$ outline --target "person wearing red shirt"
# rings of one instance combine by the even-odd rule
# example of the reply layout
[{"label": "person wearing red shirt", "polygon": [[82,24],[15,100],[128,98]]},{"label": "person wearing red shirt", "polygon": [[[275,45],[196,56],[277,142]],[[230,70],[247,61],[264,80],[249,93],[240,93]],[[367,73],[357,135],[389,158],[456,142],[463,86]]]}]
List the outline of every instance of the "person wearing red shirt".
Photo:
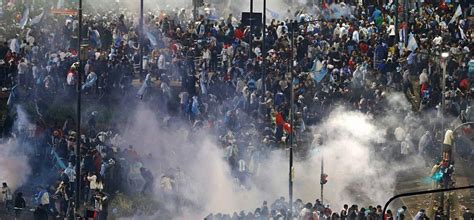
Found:
[{"label": "person wearing red shirt", "polygon": [[244,37],[244,33],[241,29],[240,27],[236,29],[234,33],[234,37],[240,40],[242,40]]}]

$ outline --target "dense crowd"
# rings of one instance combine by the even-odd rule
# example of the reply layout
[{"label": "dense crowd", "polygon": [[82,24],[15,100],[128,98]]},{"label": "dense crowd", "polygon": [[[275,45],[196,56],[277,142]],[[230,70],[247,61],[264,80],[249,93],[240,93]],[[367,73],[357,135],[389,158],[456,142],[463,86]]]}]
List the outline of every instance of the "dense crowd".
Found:
[{"label": "dense crowd", "polygon": [[[410,219],[407,206],[403,206],[393,212],[389,209],[383,214],[382,206],[378,205],[377,206],[359,207],[358,205],[354,204],[349,207],[346,203],[340,211],[334,210],[328,205],[323,205],[320,200],[316,199],[315,203],[304,203],[298,198],[293,205],[295,211],[293,215],[294,219],[303,220],[316,220],[320,219],[329,220],[395,220],[393,219],[399,220]],[[243,212],[230,214],[211,214],[206,217],[205,220],[253,220],[274,219],[278,220],[289,219],[288,214],[289,207],[283,196],[281,198],[274,201],[269,207],[267,201],[264,201],[261,207],[256,208],[254,212]],[[420,209],[413,217],[414,220],[420,220],[429,219],[426,209]],[[438,207],[433,214],[433,219],[440,220],[444,218],[443,210],[442,207]],[[462,219],[472,219],[474,216],[467,207],[463,212]]]},{"label": "dense crowd", "polygon": [[[194,23],[185,9],[145,15],[145,29],[142,34],[132,13],[126,11],[85,16],[83,34],[88,40],[87,57],[83,67],[78,66],[77,45],[78,22],[75,16],[60,17],[32,12],[41,17],[38,23],[26,25],[0,47],[2,86],[12,89],[12,101],[36,103],[35,132],[22,141],[35,144],[44,155],[53,149],[52,164],[59,168],[61,175],[55,183],[39,187],[34,202],[52,215],[65,216],[69,212],[76,182],[81,181],[85,205],[98,212],[98,219],[107,219],[107,200],[116,192],[138,187],[143,195],[152,192],[155,176],[142,164],[148,155],[139,155],[132,146],[122,146],[119,129],[113,123],[98,127],[96,120],[97,111],[89,113],[80,138],[71,124],[45,121],[44,117],[53,100],[70,105],[75,99],[78,73],[83,80],[81,89],[86,99],[108,103],[118,99],[127,100],[137,97],[144,102],[159,103],[158,114],[186,122],[192,130],[211,127],[216,131],[227,161],[236,177],[244,185],[257,168],[255,164],[267,151],[287,145],[293,135],[296,142],[308,142],[307,127],[322,121],[332,106],[342,103],[352,109],[376,116],[385,114],[388,94],[401,92],[412,105],[412,110],[397,112],[406,120],[398,127],[389,128],[388,137],[392,142],[385,149],[398,158],[417,153],[429,158],[438,157],[431,154],[437,146],[436,141],[443,140],[445,154],[433,168],[432,174],[435,180],[446,184],[453,170],[451,151],[456,134],[449,130],[445,133],[440,127],[440,120],[423,120],[416,116],[437,112],[456,118],[458,123],[472,121],[474,116],[470,108],[474,62],[471,21],[467,18],[470,13],[467,1],[457,4],[427,2],[411,9],[395,9],[394,4],[387,4],[382,7],[369,7],[339,3],[336,7],[351,7],[351,13],[334,15],[323,6],[321,15],[302,8],[268,21],[266,28],[264,45],[260,25],[251,28],[242,24],[232,14],[215,20],[214,10],[204,10]],[[317,201],[314,205],[297,200],[294,207],[302,219],[339,219],[382,219],[380,207],[344,207],[346,218]],[[281,197],[269,209],[265,203],[252,214],[236,213],[232,216],[216,215],[214,219],[278,219],[285,219],[289,205]],[[162,191],[173,191],[177,169],[161,176]],[[468,126],[456,140],[467,146],[472,142],[472,129]],[[75,152],[77,138],[81,139],[81,161],[76,161]],[[473,158],[474,152],[468,148],[459,147],[466,159]],[[75,168],[78,164],[82,167],[81,180],[75,180]],[[294,126],[290,126],[292,101],[294,101]],[[13,7],[18,13],[17,22],[22,23],[20,10]],[[442,52],[449,52],[448,58],[441,58]],[[142,83],[138,90],[134,86],[134,81]],[[145,55],[142,63],[140,56],[141,49]],[[444,82],[442,68],[447,69]],[[140,34],[146,36],[140,45]],[[446,100],[443,107],[441,101],[443,94]],[[5,200],[14,200],[12,195]]]}]

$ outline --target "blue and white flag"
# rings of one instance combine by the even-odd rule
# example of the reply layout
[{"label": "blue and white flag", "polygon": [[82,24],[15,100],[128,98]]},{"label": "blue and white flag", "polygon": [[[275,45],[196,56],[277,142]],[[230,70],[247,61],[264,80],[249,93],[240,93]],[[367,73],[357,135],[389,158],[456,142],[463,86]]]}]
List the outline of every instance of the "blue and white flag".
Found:
[{"label": "blue and white flag", "polygon": [[42,20],[45,14],[45,10],[43,10],[42,13],[36,16],[32,19],[31,18],[30,25],[32,26],[40,23]]},{"label": "blue and white flag", "polygon": [[29,18],[29,7],[25,7],[22,17],[19,23],[19,24],[22,30],[25,27],[28,22]]},{"label": "blue and white flag", "polygon": [[157,47],[158,45],[156,38],[151,32],[147,31],[146,34],[148,38],[149,39],[151,44],[153,47]]},{"label": "blue and white flag", "polygon": [[17,85],[16,85],[14,86],[13,86],[10,92],[7,102],[7,106],[8,108],[12,108],[13,105],[16,97],[16,89]]},{"label": "blue and white flag", "polygon": [[90,31],[90,40],[92,41],[93,45],[94,46],[99,48],[103,45],[101,45],[100,34],[98,31],[99,30],[94,30]]},{"label": "blue and white flag", "polygon": [[327,70],[321,61],[317,60],[315,60],[313,64],[313,66],[311,70],[311,74],[313,79],[318,83],[319,83],[323,80],[327,73]]},{"label": "blue and white flag", "polygon": [[84,89],[92,87],[97,80],[97,75],[93,72],[92,72],[87,76],[86,81],[84,85],[82,85],[82,90],[84,90]]},{"label": "blue and white flag", "polygon": [[413,33],[410,33],[409,36],[407,48],[410,51],[415,51],[418,47],[418,45],[415,38]]},{"label": "blue and white flag", "polygon": [[149,72],[146,76],[144,81],[141,87],[138,91],[137,93],[137,97],[140,97],[138,98],[143,99],[143,97],[148,88],[151,87],[152,82],[151,81],[151,76]]},{"label": "blue and white flag", "polygon": [[458,17],[462,15],[462,9],[460,5],[459,4],[456,10],[449,23],[451,23],[455,22]]}]

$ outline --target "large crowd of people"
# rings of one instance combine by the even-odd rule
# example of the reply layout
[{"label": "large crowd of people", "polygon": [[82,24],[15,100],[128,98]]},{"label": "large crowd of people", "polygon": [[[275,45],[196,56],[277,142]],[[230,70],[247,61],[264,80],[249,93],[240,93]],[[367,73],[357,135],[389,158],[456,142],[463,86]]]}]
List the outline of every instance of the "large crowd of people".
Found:
[{"label": "large crowd of people", "polygon": [[[47,113],[52,104],[74,105],[77,82],[80,78],[84,100],[113,104],[117,99],[126,104],[130,99],[157,104],[157,115],[173,117],[186,123],[191,131],[206,127],[215,128],[227,161],[235,177],[244,185],[252,172],[254,160],[269,151],[289,144],[291,138],[296,142],[305,142],[307,128],[323,120],[332,106],[342,103],[352,109],[375,116],[382,116],[387,110],[387,96],[392,93],[402,93],[412,106],[410,111],[399,112],[405,119],[403,127],[391,127],[392,134],[403,129],[402,135],[387,135],[391,141],[390,154],[399,157],[415,153],[434,159],[438,140],[443,142],[443,154],[433,167],[432,176],[440,184],[449,184],[453,170],[452,147],[454,141],[462,140],[467,147],[456,148],[468,160],[472,161],[474,153],[469,146],[473,139],[471,126],[464,128],[461,136],[440,128],[441,121],[414,116],[436,112],[461,123],[472,121],[471,100],[474,71],[473,35],[468,1],[452,2],[425,1],[420,5],[398,8],[392,3],[371,7],[350,1],[345,3],[322,4],[317,12],[308,6],[289,10],[285,15],[274,15],[266,24],[264,42],[261,25],[243,26],[233,14],[216,19],[216,10],[204,10],[193,22],[189,10],[184,9],[151,13],[145,16],[145,29],[141,31],[132,13],[124,9],[119,13],[105,12],[101,15],[85,15],[83,33],[88,42],[82,67],[78,65],[78,16],[51,15],[38,9],[30,11],[33,19],[23,25],[23,6],[8,5],[8,9],[19,24],[17,34],[9,37],[0,48],[2,86],[10,90],[13,103],[34,103],[36,130],[20,141],[35,145],[44,157],[53,151],[49,165],[57,167],[61,171],[56,181],[40,186],[34,200],[39,207],[35,213],[64,217],[70,212],[76,183],[81,182],[84,205],[97,212],[97,219],[107,219],[108,211],[107,202],[117,191],[126,192],[138,187],[143,195],[150,194],[156,181],[152,172],[144,167],[143,162],[148,156],[137,152],[133,146],[123,146],[118,137],[121,132],[114,123],[98,125],[95,112],[90,113],[78,138],[72,118],[66,122],[49,121]],[[334,212],[318,200],[313,204],[296,200],[293,211],[302,219],[400,219],[407,208],[382,216],[380,206],[363,208],[345,206],[342,212]],[[266,202],[252,213],[216,214],[208,219],[288,219],[288,204],[282,197],[269,207]],[[5,190],[5,207],[23,209],[22,193]],[[162,191],[172,191],[178,170],[174,169],[161,177]],[[81,161],[76,161],[76,140],[81,138]],[[81,179],[76,179],[75,168],[81,166]],[[421,209],[416,219],[425,219]],[[417,126],[424,123],[421,134]],[[346,13],[336,13],[335,7]]]}]

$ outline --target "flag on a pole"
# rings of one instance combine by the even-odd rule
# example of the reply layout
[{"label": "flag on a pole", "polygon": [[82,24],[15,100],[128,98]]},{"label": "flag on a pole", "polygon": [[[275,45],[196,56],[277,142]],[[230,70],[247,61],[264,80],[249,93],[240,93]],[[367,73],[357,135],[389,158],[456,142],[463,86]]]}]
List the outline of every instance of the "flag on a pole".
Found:
[{"label": "flag on a pole", "polygon": [[286,133],[291,133],[292,131],[291,125],[285,121],[284,121],[283,117],[280,112],[276,112],[275,115],[275,124],[278,126],[282,126],[284,131],[288,132]]},{"label": "flag on a pole", "polygon": [[25,7],[22,17],[19,23],[19,24],[21,28],[22,30],[28,22],[29,18],[29,7]]},{"label": "flag on a pole", "polygon": [[148,38],[149,39],[151,44],[153,47],[157,47],[158,45],[156,38],[153,34],[148,31],[147,30],[146,34]]},{"label": "flag on a pole", "polygon": [[410,33],[409,36],[407,48],[410,51],[415,51],[418,47],[418,45],[415,38],[413,33]]},{"label": "flag on a pole", "polygon": [[17,85],[13,86],[11,90],[8,98],[7,103],[8,108],[12,108],[16,97],[16,89]]},{"label": "flag on a pole", "polygon": [[460,5],[459,4],[452,18],[449,23],[454,23],[452,22],[456,21],[457,18],[462,15],[462,9]]},{"label": "flag on a pole", "polygon": [[45,14],[45,10],[43,10],[42,13],[36,16],[32,19],[31,19],[30,23],[32,26],[37,24],[41,22]]},{"label": "flag on a pole", "polygon": [[321,61],[316,59],[313,63],[313,66],[311,70],[310,71],[312,78],[318,83],[319,83],[323,80],[327,73],[327,69],[326,69]]}]

